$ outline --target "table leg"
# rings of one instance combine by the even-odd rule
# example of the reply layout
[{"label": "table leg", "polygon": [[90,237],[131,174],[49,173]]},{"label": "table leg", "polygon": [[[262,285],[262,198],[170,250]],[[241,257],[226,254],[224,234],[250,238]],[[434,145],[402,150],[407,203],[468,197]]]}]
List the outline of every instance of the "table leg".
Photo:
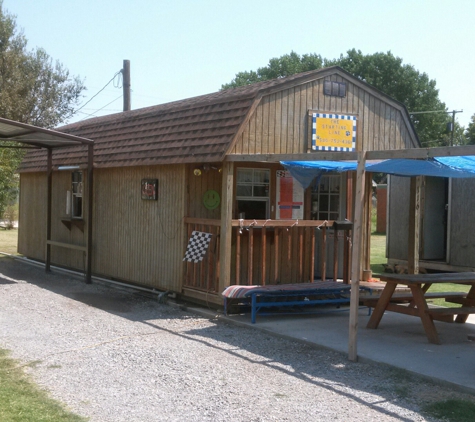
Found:
[{"label": "table leg", "polygon": [[[467,300],[467,304],[469,305],[462,304],[462,306],[471,306],[470,303],[472,303],[475,298],[475,284],[473,284],[468,293],[466,298]],[[469,315],[470,314],[460,314],[456,316],[455,321],[457,323],[465,323]]]},{"label": "table leg", "polygon": [[420,285],[412,285],[408,287],[410,287],[419,316],[420,317],[425,331],[427,336],[430,343],[440,344],[439,337],[432,318],[426,311],[429,308],[424,297],[424,292]]},{"label": "table leg", "polygon": [[[431,287],[432,283],[427,283],[422,286],[422,291],[424,295],[430,287]],[[408,307],[413,308],[416,306],[414,299],[409,303]]]},{"label": "table leg", "polygon": [[397,283],[386,282],[386,285],[383,290],[374,310],[367,324],[367,328],[376,329],[378,326],[384,313],[389,302],[396,288]]}]

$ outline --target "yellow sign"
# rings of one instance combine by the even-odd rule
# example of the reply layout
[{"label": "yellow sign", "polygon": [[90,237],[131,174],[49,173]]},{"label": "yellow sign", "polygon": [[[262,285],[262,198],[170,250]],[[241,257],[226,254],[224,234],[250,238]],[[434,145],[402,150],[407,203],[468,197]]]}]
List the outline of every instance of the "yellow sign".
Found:
[{"label": "yellow sign", "polygon": [[345,116],[315,113],[313,116],[313,149],[324,150],[339,150],[350,151],[355,149],[356,131],[356,116]]}]

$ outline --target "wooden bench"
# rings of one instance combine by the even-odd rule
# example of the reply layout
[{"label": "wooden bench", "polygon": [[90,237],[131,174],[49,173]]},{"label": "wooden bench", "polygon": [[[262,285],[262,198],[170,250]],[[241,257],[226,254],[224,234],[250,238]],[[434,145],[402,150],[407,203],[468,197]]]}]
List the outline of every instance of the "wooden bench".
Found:
[{"label": "wooden bench", "polygon": [[[426,310],[426,313],[430,315],[433,319],[445,322],[454,322],[454,315],[456,317],[455,321],[464,323],[469,314],[475,314],[475,307],[465,306],[467,307],[449,308],[430,308]],[[462,318],[460,321],[458,317]]]},{"label": "wooden bench", "polygon": [[[467,293],[463,292],[426,292],[423,298],[430,299],[444,298],[446,302],[455,303],[465,304],[464,300],[467,296]],[[390,303],[397,303],[412,302],[413,298],[412,294],[402,293],[396,293],[391,296]],[[364,306],[375,307],[378,300],[379,296],[374,297],[364,298],[360,300]]]}]

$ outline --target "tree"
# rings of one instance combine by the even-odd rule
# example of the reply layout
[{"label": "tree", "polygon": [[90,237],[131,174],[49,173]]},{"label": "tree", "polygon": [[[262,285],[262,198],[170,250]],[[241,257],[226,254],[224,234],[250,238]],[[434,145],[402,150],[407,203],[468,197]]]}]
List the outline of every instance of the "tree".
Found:
[{"label": "tree", "polygon": [[271,59],[266,67],[259,68],[257,71],[246,71],[237,73],[235,78],[230,83],[222,85],[222,89],[227,89],[250,84],[257,82],[279,78],[303,72],[322,68],[323,61],[320,55],[314,54],[305,54],[301,56],[293,51],[291,53],[278,58]]},{"label": "tree", "polygon": [[464,134],[466,139],[467,144],[471,145],[475,145],[475,114],[471,116],[471,121],[468,126]]},{"label": "tree", "polygon": [[[52,128],[65,121],[72,116],[85,88],[82,81],[77,77],[71,77],[68,70],[58,61],[54,62],[50,56],[42,49],[27,50],[27,41],[22,31],[17,29],[15,17],[3,9],[3,0],[0,0],[0,117],[47,128]],[[2,216],[5,206],[14,190],[17,183],[15,171],[23,156],[20,150],[0,149],[0,216]]]},{"label": "tree", "polygon": [[[223,85],[222,89],[249,84],[254,82],[287,76],[294,73],[336,65],[341,67],[359,79],[366,82],[405,105],[409,112],[445,110],[445,105],[439,98],[435,80],[431,80],[426,73],[421,73],[412,66],[407,64],[403,64],[402,59],[394,56],[391,52],[368,55],[363,55],[361,51],[353,49],[333,60],[323,59],[317,54],[299,56],[296,52],[277,58],[271,59],[267,67],[260,68],[255,72],[239,72],[231,83]],[[441,144],[441,137],[445,130],[447,118],[445,113],[413,114],[413,122],[422,144],[428,144],[434,142]]]},{"label": "tree", "polygon": [[27,41],[22,32],[17,30],[14,17],[3,10],[3,2],[0,0],[0,116],[25,123],[36,125],[41,127],[52,128],[63,122],[72,116],[85,88],[81,80],[77,77],[70,77],[68,70],[57,60],[54,64],[52,58],[41,48],[30,51],[27,50]]}]

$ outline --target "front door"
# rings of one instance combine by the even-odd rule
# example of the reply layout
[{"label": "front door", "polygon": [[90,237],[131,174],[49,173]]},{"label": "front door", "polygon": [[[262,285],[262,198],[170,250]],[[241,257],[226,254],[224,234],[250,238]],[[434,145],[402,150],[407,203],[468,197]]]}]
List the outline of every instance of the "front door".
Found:
[{"label": "front door", "polygon": [[447,234],[448,193],[448,179],[439,177],[426,177],[424,188],[424,208],[422,218],[422,232],[421,253],[420,258],[423,260],[440,260],[445,262],[446,258]]}]

